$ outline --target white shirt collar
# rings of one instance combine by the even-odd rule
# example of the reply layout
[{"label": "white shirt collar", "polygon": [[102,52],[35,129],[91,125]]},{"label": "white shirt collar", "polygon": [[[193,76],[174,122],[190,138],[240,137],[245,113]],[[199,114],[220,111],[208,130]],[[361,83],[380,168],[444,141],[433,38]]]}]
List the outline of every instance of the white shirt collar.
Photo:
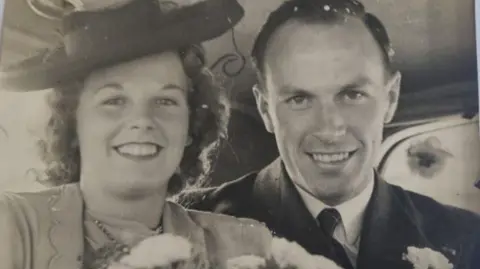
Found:
[{"label": "white shirt collar", "polygon": [[[363,216],[374,189],[374,180],[371,180],[366,188],[358,195],[352,199],[334,207],[334,208],[338,210],[342,218],[342,223],[345,230],[347,242],[351,245],[355,245],[359,239],[362,224]],[[315,219],[324,208],[332,208],[302,189],[295,185],[295,186],[298,191],[308,210]]]}]

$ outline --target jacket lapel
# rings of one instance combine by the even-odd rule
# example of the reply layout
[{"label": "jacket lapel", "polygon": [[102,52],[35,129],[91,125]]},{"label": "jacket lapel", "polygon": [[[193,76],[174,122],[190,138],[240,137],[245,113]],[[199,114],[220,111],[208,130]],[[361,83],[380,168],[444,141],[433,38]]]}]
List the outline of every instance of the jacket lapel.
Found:
[{"label": "jacket lapel", "polygon": [[163,223],[164,232],[180,236],[188,240],[193,246],[193,255],[195,258],[194,263],[183,264],[182,269],[191,268],[209,268],[206,244],[203,229],[196,224],[189,216],[187,212],[180,206],[172,202],[167,202],[165,205],[162,223]]},{"label": "jacket lapel", "polygon": [[[396,191],[394,187],[377,176],[374,191],[367,207],[362,228],[358,259],[357,264],[357,269],[405,269],[413,267],[410,263],[401,259],[408,246],[429,247],[428,241],[418,225],[421,220],[411,201],[402,192]],[[266,224],[272,229],[276,235],[298,243],[311,253],[323,255],[328,254],[325,237],[317,227],[316,222],[307,209],[279,159],[278,159],[258,174],[254,189],[254,199],[259,204],[266,205],[264,212],[270,216]]]},{"label": "jacket lapel", "polygon": [[309,252],[323,255],[328,252],[328,247],[326,238],[321,232],[315,220],[306,207],[288,175],[280,159],[278,159],[259,174],[256,183],[254,196],[258,199],[263,200],[258,204],[267,204],[267,212],[272,215],[270,222],[266,224],[274,230],[276,236],[284,237],[291,241],[295,241],[301,245]]},{"label": "jacket lapel", "polygon": [[164,227],[166,233],[172,233],[183,237],[189,240],[193,245],[194,258],[192,263],[186,265],[181,269],[190,268],[226,268],[226,261],[231,258],[246,255],[254,255],[262,257],[269,256],[271,245],[271,235],[269,231],[265,226],[256,221],[248,219],[239,219],[229,216],[200,211],[186,210],[177,204],[168,202],[164,211]]},{"label": "jacket lapel", "polygon": [[50,261],[48,268],[54,269],[73,268],[81,268],[84,249],[83,228],[83,201],[78,184],[67,184],[57,189],[58,191],[52,194],[49,199],[48,205],[52,219],[49,236],[53,247],[54,254]]},{"label": "jacket lapel", "polygon": [[427,240],[418,227],[418,222],[415,210],[409,199],[403,196],[401,192],[395,191],[394,187],[377,177],[373,194],[366,210],[364,221],[362,229],[358,260],[357,261],[358,269],[376,269],[374,268],[405,269],[413,267],[409,262],[403,260],[402,257],[406,251],[408,246],[427,247]]}]

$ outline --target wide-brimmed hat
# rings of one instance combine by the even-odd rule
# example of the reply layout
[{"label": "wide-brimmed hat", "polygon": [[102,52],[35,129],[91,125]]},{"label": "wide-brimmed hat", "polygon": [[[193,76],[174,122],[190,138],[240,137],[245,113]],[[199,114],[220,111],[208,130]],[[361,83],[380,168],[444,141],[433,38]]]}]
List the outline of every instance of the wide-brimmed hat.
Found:
[{"label": "wide-brimmed hat", "polygon": [[90,11],[79,11],[71,13],[63,19],[62,40],[58,45],[20,63],[9,67],[2,68],[0,75],[1,87],[6,90],[23,91],[39,90],[57,87],[85,77],[94,70],[143,57],[196,44],[213,39],[223,34],[237,24],[244,15],[244,10],[236,0],[196,0],[193,4],[172,8],[172,1],[168,2],[156,0],[134,0],[119,7]]}]

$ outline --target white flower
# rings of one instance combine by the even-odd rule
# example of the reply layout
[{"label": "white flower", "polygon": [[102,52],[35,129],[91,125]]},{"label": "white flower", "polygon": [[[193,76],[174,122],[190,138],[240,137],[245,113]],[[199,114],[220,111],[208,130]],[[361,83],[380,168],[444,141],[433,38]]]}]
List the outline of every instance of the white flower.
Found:
[{"label": "white flower", "polygon": [[272,257],[276,263],[280,268],[287,268],[292,267],[300,269],[342,269],[337,264],[330,260],[322,256],[314,255],[309,253],[299,245],[294,242],[290,242],[285,239],[278,238],[274,238],[272,242]]},{"label": "white flower", "polygon": [[264,268],[266,265],[266,260],[263,258],[257,256],[251,255],[244,255],[246,256],[242,256],[230,259],[227,262],[227,268],[230,269],[255,269]]},{"label": "white flower", "polygon": [[403,259],[408,261],[413,264],[413,269],[453,269],[453,266],[447,258],[441,253],[428,248],[419,248],[411,246],[407,248],[407,253],[403,255]]},{"label": "white flower", "polygon": [[115,262],[111,264],[108,267],[108,269],[135,269],[131,267],[126,265]]},{"label": "white flower", "polygon": [[119,263],[127,267],[138,268],[150,268],[154,267],[167,266],[175,262],[184,261],[190,259],[192,252],[192,245],[185,239],[181,237],[169,234],[161,234],[161,235],[150,237],[141,242],[131,250],[130,254],[122,258]]}]

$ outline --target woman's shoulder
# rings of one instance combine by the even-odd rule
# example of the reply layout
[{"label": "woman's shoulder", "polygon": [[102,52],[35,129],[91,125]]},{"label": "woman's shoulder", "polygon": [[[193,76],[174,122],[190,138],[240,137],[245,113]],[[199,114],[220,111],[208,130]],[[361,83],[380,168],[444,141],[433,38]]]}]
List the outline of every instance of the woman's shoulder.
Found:
[{"label": "woman's shoulder", "polygon": [[0,215],[9,214],[17,214],[32,215],[31,213],[35,212],[40,215],[43,211],[50,210],[66,190],[72,192],[76,192],[76,185],[65,185],[63,186],[58,186],[32,192],[10,192],[8,191],[0,193]]},{"label": "woman's shoulder", "polygon": [[[247,218],[240,218],[228,215],[217,213],[189,209],[185,209],[193,219],[197,220],[197,223],[208,225],[208,227],[214,227],[218,225],[224,226],[243,227],[249,227],[262,230],[264,229],[268,230],[265,224],[259,221]],[[214,224],[214,226],[211,225]]]},{"label": "woman's shoulder", "polygon": [[62,187],[53,187],[42,190],[31,192],[17,192],[5,191],[0,193],[0,203],[2,207],[17,205],[24,205],[22,206],[31,205],[38,205],[38,202],[52,200],[52,198],[61,193]]},{"label": "woman's shoulder", "polygon": [[[81,200],[74,194],[78,192],[78,188],[72,185],[61,186],[35,192],[4,192],[0,194],[0,238],[4,239],[6,247],[0,249],[0,258],[3,266],[4,260],[8,264],[7,268],[32,268],[28,263],[40,264],[36,268],[66,268],[58,264],[76,264],[76,256],[72,259],[71,253],[79,254],[83,241],[81,215]],[[52,267],[48,267],[46,263],[56,254],[61,254],[52,263]]]},{"label": "woman's shoulder", "polygon": [[[216,245],[221,244],[227,249],[235,248],[235,252],[244,252],[240,249],[246,248],[258,253],[260,255],[267,251],[270,247],[273,236],[265,224],[255,220],[246,218],[237,218],[232,216],[209,212],[186,209],[182,207],[187,213],[192,221],[204,230],[208,239],[216,242]],[[176,206],[181,207],[180,205],[176,204]]]},{"label": "woman's shoulder", "polygon": [[217,213],[192,209],[188,209],[177,203],[172,201],[169,201],[170,206],[175,208],[178,210],[185,211],[199,226],[210,228],[212,224],[227,226],[233,225],[234,226],[247,226],[249,227],[268,230],[265,224],[259,221],[253,219],[236,217],[224,214]]}]

